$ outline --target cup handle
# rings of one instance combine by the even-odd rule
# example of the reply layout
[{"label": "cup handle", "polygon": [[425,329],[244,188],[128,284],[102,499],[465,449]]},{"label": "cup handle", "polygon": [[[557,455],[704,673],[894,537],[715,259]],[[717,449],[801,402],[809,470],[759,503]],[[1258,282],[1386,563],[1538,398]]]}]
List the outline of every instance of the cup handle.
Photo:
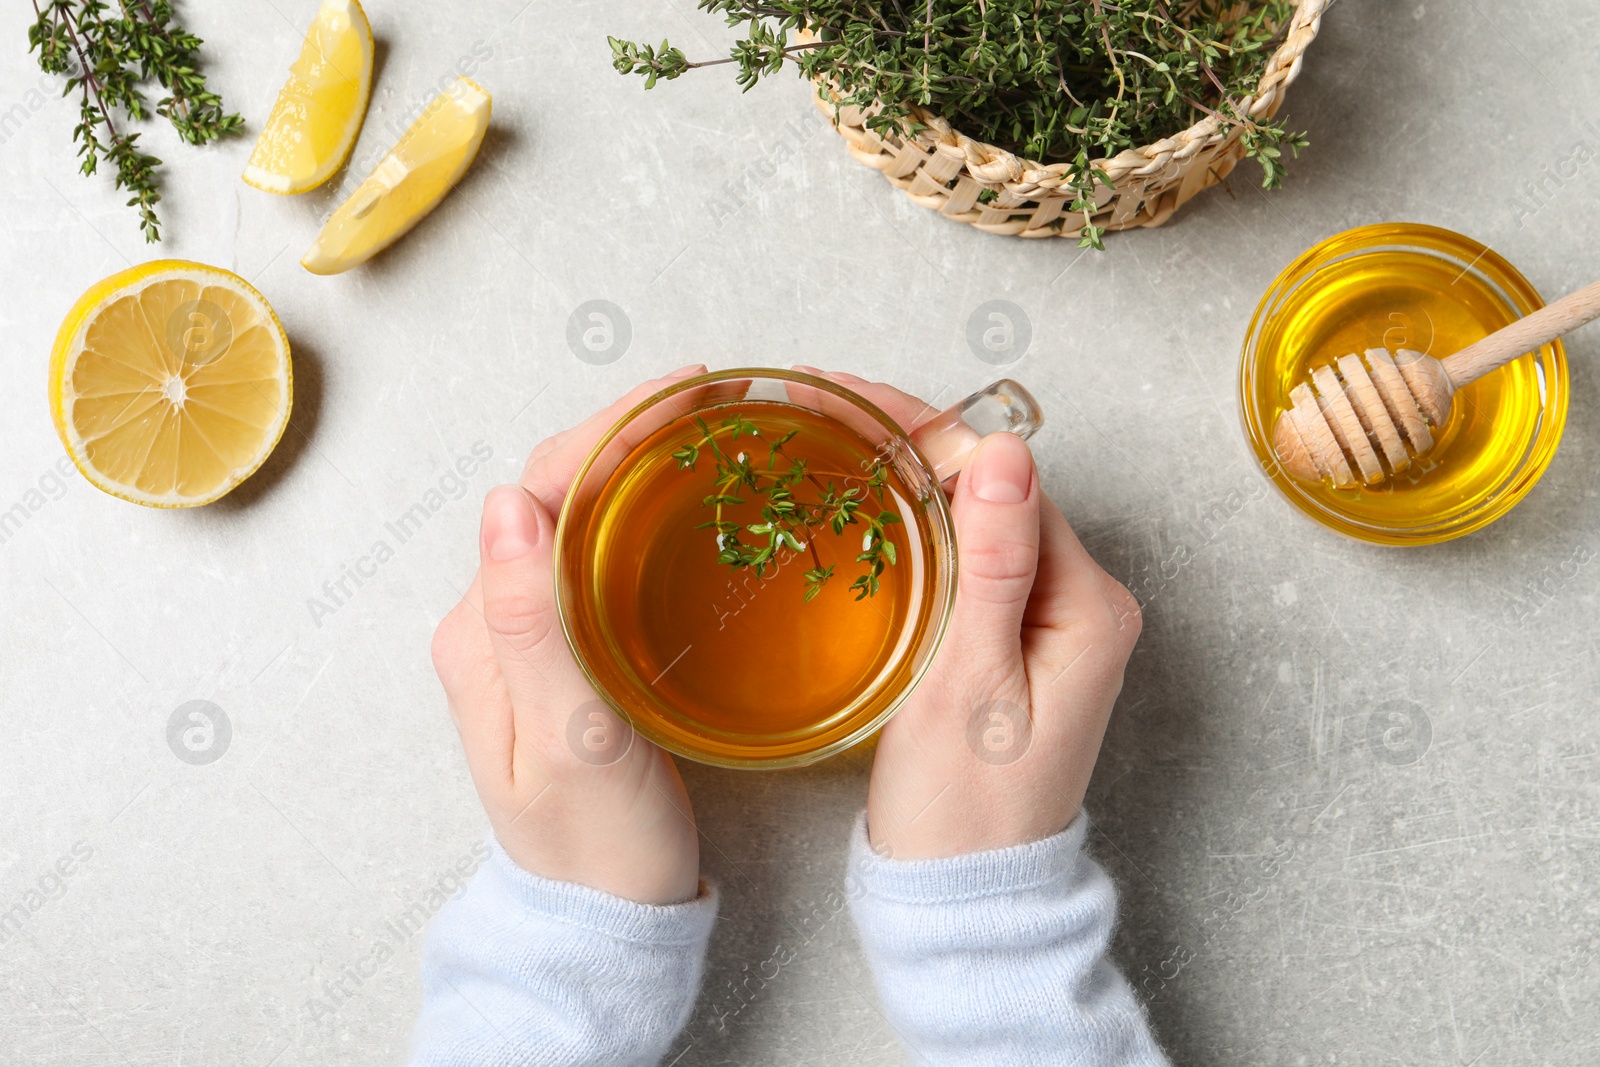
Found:
[{"label": "cup handle", "polygon": [[993,432],[1011,432],[1026,440],[1043,425],[1044,417],[1040,405],[1027,389],[1014,380],[1002,379],[979,390],[917,427],[909,436],[931,467],[937,483],[942,484],[959,473],[982,437]]}]

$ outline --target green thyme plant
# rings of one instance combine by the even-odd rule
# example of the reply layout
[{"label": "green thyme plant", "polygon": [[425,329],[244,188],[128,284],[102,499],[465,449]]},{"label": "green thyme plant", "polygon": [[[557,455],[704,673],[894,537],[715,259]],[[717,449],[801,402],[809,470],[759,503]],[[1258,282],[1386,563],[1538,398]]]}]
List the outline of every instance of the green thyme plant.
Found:
[{"label": "green thyme plant", "polygon": [[[155,208],[160,199],[157,170],[162,161],[138,148],[139,133],[126,131],[126,122],[142,120],[153,113],[168,119],[185,143],[198,146],[240,130],[243,121],[238,114],[225,114],[220,97],[207,89],[204,76],[198,73],[198,51],[203,42],[174,21],[172,5],[164,0],[120,0],[116,10],[101,0],[33,0],[36,18],[29,28],[30,53],[37,50],[39,67],[47,73],[67,75],[63,95],[79,92],[79,122],[73,132],[84,176],[95,174],[102,160],[115,169],[115,186],[131,193],[128,205],[137,208],[146,242],[160,241],[160,223]],[[152,79],[166,92],[152,110],[140,86]]]},{"label": "green thyme plant", "polygon": [[[861,485],[842,487],[825,472],[812,472],[804,459],[790,458],[784,447],[800,432],[794,429],[770,442],[765,468],[753,463],[747,451],[738,450],[731,456],[716,442],[719,431],[733,443],[743,436],[761,439],[760,427],[736,413],[721,422],[716,432],[696,415],[699,436],[672,453],[680,469],[694,470],[703,449],[709,449],[716,465],[712,491],[701,504],[714,510],[714,518],[695,527],[715,532],[719,562],[735,570],[750,568],[758,579],[778,570],[780,550],[809,551],[813,567],[805,572],[804,602],[814,599],[833,576],[836,565],[823,565],[814,540],[825,529],[840,537],[852,524],[866,527],[855,560],[867,568],[850,583],[858,601],[877,594],[885,567],[897,563],[895,545],[886,536],[886,526],[902,522],[896,513],[882,509],[888,470],[876,459],[868,466]],[[746,503],[744,493],[763,499],[759,523],[741,524],[724,517],[724,507]],[[874,492],[880,506],[875,516],[860,510]],[[796,493],[804,481],[816,492],[813,500]],[[756,539],[749,544],[741,539],[744,534]]]},{"label": "green thyme plant", "polygon": [[[732,63],[745,90],[787,66],[831,89],[835,106],[879,107],[866,124],[879,133],[913,137],[923,129],[910,110],[913,104],[944,118],[963,133],[1039,162],[1071,164],[1070,185],[1079,195],[1071,210],[1083,216],[1080,244],[1101,247],[1102,230],[1090,223],[1096,183],[1107,181],[1089,162],[1172,135],[1210,115],[1242,131],[1245,152],[1263,166],[1263,187],[1275,188],[1282,180],[1284,153],[1297,154],[1307,141],[1278,122],[1249,118],[1239,101],[1255,92],[1265,62],[1294,13],[1290,0],[811,0],[699,0],[698,6],[745,30],[726,58],[691,61],[667,40],[657,47],[609,37],[616,70],[643,76],[646,89],[699,67]],[[790,34],[805,28],[818,40],[795,43]]]}]

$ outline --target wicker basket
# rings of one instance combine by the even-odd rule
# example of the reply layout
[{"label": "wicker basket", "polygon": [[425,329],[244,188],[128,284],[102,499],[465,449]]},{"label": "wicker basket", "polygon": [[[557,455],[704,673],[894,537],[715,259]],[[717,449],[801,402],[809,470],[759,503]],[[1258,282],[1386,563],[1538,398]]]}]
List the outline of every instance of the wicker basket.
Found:
[{"label": "wicker basket", "polygon": [[[818,107],[846,140],[852,156],[877,170],[919,204],[985,232],[1026,237],[1078,237],[1082,224],[1062,218],[1079,193],[1066,184],[1070,163],[1039,163],[965,136],[940,117],[913,106],[913,117],[926,128],[909,142],[896,135],[884,137],[864,125],[871,111],[849,106],[837,109],[821,92],[814,97]],[[1195,194],[1225,179],[1243,155],[1242,129],[1209,116],[1187,129],[1139,149],[1127,149],[1110,158],[1090,161],[1110,180],[1111,188],[1097,186],[1093,224],[1111,230],[1162,225]],[[1281,106],[1286,88],[1300,72],[1302,55],[1319,31],[1322,14],[1334,0],[1299,0],[1283,41],[1269,58],[1255,93],[1240,102],[1248,116],[1272,118]],[[977,201],[986,189],[997,195],[985,204]]]}]

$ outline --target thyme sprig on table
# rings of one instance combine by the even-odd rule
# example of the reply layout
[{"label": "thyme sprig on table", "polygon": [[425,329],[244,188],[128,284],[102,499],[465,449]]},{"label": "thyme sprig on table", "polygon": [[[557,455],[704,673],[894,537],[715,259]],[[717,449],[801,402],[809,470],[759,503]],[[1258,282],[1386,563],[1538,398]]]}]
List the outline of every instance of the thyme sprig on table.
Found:
[{"label": "thyme sprig on table", "polygon": [[[667,40],[657,47],[609,37],[616,70],[640,75],[648,88],[699,67],[734,63],[738,82],[746,90],[791,64],[803,77],[820,80],[819,93],[835,105],[877,109],[865,122],[880,134],[913,137],[923,129],[911,110],[913,104],[944,118],[964,134],[1039,162],[1071,164],[1069,184],[1079,196],[1070,209],[1082,217],[1080,244],[1101,247],[1102,230],[1091,223],[1096,184],[1110,184],[1090,162],[1170,136],[1209,116],[1242,132],[1245,153],[1261,162],[1264,187],[1274,188],[1282,181],[1284,153],[1295,155],[1308,142],[1278,121],[1250,117],[1240,102],[1254,95],[1267,57],[1294,14],[1289,0],[864,0],[699,0],[698,7],[746,30],[725,58],[691,61]],[[818,39],[793,43],[789,34],[804,28]]]},{"label": "thyme sprig on table", "polygon": [[[36,18],[29,28],[30,53],[37,50],[39,67],[47,73],[67,75],[63,95],[79,92],[79,122],[73,132],[84,176],[95,175],[102,160],[115,169],[115,186],[131,193],[128,205],[136,208],[147,243],[160,241],[160,224],[155,205],[161,200],[157,170],[163,161],[139,148],[140,133],[126,131],[125,122],[143,120],[153,113],[167,118],[184,142],[197,147],[242,129],[242,117],[224,112],[220,96],[209,91],[197,67],[201,39],[175,23],[172,5],[166,0],[120,0],[116,9],[100,0],[33,0]],[[153,79],[166,93],[152,109],[140,86]]]},{"label": "thyme sprig on table", "polygon": [[[725,433],[730,444],[744,437],[760,439],[760,428],[736,412],[721,422],[716,432],[698,415],[693,419],[701,435],[672,453],[680,469],[694,470],[704,448],[711,452],[716,470],[712,491],[701,504],[714,509],[714,517],[695,528],[715,530],[719,562],[736,570],[749,567],[759,580],[778,570],[780,549],[810,553],[813,567],[805,572],[804,602],[812,601],[834,575],[835,564],[824,565],[814,540],[824,529],[841,536],[852,524],[866,527],[855,562],[866,564],[866,570],[850,583],[858,601],[877,594],[885,567],[897,563],[896,545],[886,537],[886,527],[902,521],[896,513],[882,509],[889,471],[879,460],[871,461],[859,486],[840,486],[835,479],[845,476],[812,471],[806,459],[791,457],[784,448],[800,431],[794,429],[769,442],[765,468],[753,463],[747,451],[737,450],[731,455],[717,443],[718,432]],[[742,524],[725,517],[724,508],[746,503],[745,494],[763,499],[759,522]],[[861,509],[874,493],[880,508],[874,516]],[[806,482],[817,495],[811,500],[796,494]],[[762,540],[746,543],[741,534]]]}]

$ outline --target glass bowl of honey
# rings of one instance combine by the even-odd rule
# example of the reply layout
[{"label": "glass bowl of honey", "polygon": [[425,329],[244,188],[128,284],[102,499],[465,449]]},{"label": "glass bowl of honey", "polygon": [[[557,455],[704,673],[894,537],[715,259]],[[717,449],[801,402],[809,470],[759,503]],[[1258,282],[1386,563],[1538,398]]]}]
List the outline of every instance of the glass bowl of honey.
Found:
[{"label": "glass bowl of honey", "polygon": [[1008,430],[1026,438],[1042,421],[1035,400],[1016,382],[999,381],[908,431],[866,398],[830,380],[794,371],[759,368],[713,372],[673,384],[630,411],[597,443],[564,501],[556,535],[555,582],[561,624],[577,662],[602,700],[639,735],[678,755],[715,765],[749,768],[793,767],[824,758],[870,737],[904,701],[932,662],[952,611],[957,567],[953,521],[943,488],[985,433]]},{"label": "glass bowl of honey", "polygon": [[1530,491],[1553,458],[1565,423],[1570,387],[1565,352],[1559,339],[1470,384],[1457,392],[1446,425],[1433,428],[1434,447],[1381,485],[1345,487],[1299,481],[1278,465],[1271,431],[1280,413],[1292,407],[1289,390],[1310,378],[1311,369],[1370,348],[1409,349],[1442,359],[1543,306],[1542,298],[1522,274],[1489,247],[1450,230],[1417,224],[1387,223],[1347,230],[1312,247],[1281,272],[1258,304],[1243,347],[1239,385],[1241,418],[1249,445],[1266,476],[1295,507],[1328,528],[1371,543],[1410,546],[1439,543],[1478,530],[1506,513]]}]

